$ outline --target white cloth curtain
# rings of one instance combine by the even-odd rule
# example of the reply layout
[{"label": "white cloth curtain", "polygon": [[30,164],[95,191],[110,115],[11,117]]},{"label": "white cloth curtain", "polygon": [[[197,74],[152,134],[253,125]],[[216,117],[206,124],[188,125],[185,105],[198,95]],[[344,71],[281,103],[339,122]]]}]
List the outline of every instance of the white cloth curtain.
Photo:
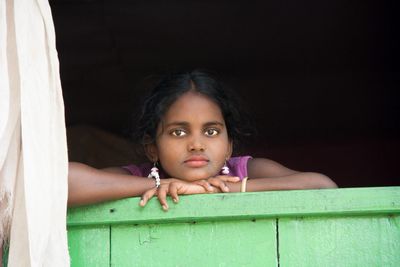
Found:
[{"label": "white cloth curtain", "polygon": [[59,67],[55,42],[54,28],[49,3],[44,0],[0,0],[0,244],[5,240],[9,240],[9,253],[8,266],[69,266],[69,262],[66,229],[67,177],[68,165],[63,102],[59,74]]}]

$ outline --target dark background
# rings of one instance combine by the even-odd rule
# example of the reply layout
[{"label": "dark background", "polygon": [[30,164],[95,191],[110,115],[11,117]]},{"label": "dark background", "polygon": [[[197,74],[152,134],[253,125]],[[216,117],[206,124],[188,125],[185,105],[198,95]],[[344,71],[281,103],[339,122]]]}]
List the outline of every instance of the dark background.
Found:
[{"label": "dark background", "polygon": [[[394,1],[352,1],[344,0],[316,1],[279,0],[267,1],[182,1],[59,0],[50,2],[55,25],[68,130],[84,124],[125,138],[129,136],[130,119],[135,106],[139,105],[144,91],[149,88],[160,73],[181,69],[204,68],[217,72],[223,80],[239,94],[254,118],[260,134],[250,142],[246,151],[254,156],[269,157],[293,169],[322,172],[328,175],[342,187],[400,185],[398,172],[400,144],[399,101],[399,37],[397,23],[398,4]],[[70,151],[74,151],[73,142],[69,140]]]}]

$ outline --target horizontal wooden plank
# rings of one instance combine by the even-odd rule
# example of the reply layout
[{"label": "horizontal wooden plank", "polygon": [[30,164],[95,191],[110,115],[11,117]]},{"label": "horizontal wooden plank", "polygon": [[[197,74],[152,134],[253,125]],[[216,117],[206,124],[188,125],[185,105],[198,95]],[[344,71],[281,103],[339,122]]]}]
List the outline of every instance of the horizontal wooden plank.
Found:
[{"label": "horizontal wooden plank", "polygon": [[394,267],[400,266],[400,215],[391,216],[385,215],[377,215],[375,216],[351,216],[335,218],[318,217],[302,218],[284,218],[279,220],[279,244],[280,266],[319,266],[334,267],[339,266],[343,267],[347,266],[352,267],[377,266]]},{"label": "horizontal wooden plank", "polygon": [[100,267],[106,267],[110,266],[110,226],[96,226],[92,227],[70,227],[68,230],[68,239],[69,251],[71,259],[71,267],[93,266]]},{"label": "horizontal wooden plank", "polygon": [[260,218],[284,217],[319,216],[335,216],[381,214],[400,214],[400,187],[375,187],[373,188],[353,188],[335,189],[279,191],[219,194],[181,196],[179,204],[175,204],[169,199],[170,211],[163,212],[157,199],[152,199],[145,208],[138,206],[140,198],[131,198],[94,205],[68,209],[68,226],[79,225],[112,224],[131,223],[135,224],[154,223],[182,222],[216,220]]},{"label": "horizontal wooden plank", "polygon": [[137,225],[118,225],[112,226],[111,239],[112,254],[111,266],[117,266],[121,267],[128,266],[220,266],[277,266],[276,219],[253,220],[188,223],[157,224]]}]

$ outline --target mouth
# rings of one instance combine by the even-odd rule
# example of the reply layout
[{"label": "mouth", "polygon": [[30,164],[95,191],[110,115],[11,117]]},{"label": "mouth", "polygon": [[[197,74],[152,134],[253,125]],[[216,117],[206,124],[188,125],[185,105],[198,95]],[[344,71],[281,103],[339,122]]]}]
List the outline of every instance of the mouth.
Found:
[{"label": "mouth", "polygon": [[202,167],[208,164],[209,160],[206,157],[202,156],[192,156],[190,157],[184,161],[184,164],[188,166],[188,167],[197,168]]}]

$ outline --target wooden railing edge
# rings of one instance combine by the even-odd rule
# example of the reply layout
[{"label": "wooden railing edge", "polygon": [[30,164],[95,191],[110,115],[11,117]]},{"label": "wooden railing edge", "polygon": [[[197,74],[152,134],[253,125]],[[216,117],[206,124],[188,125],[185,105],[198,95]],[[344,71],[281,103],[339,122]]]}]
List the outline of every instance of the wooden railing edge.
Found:
[{"label": "wooden railing edge", "polygon": [[240,193],[213,194],[181,196],[178,205],[169,200],[170,211],[164,212],[156,198],[151,200],[145,208],[138,206],[139,198],[130,198],[93,205],[68,209],[67,222],[68,226],[128,224],[162,223],[204,221],[210,220],[245,219],[295,217],[310,216],[338,216],[384,214],[400,214],[400,187],[367,187],[361,188],[324,189],[314,190],[298,190]]}]

